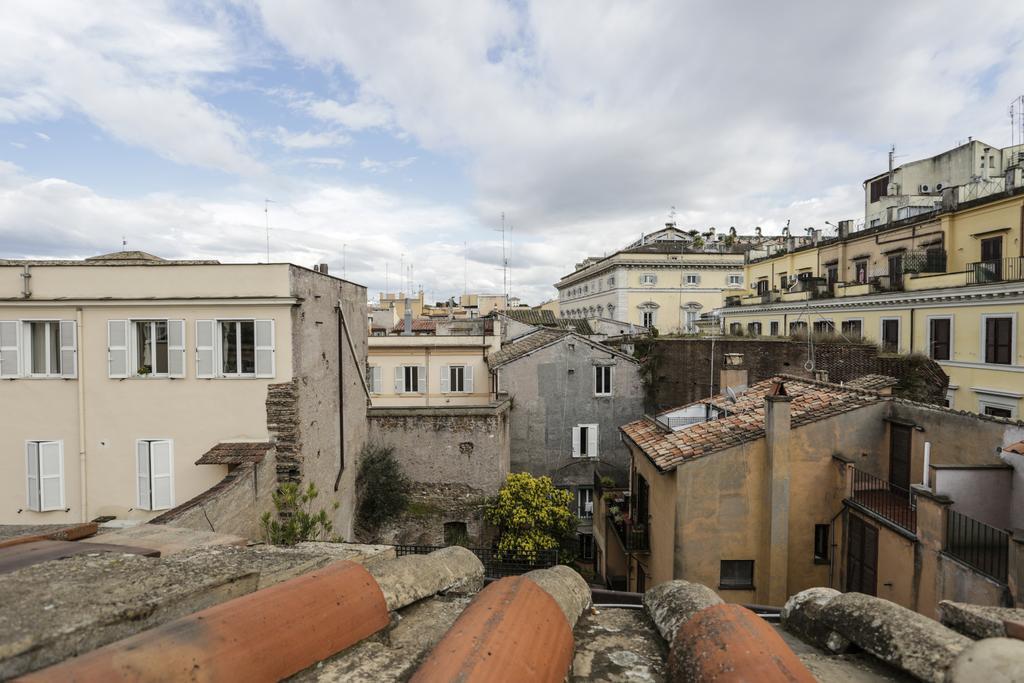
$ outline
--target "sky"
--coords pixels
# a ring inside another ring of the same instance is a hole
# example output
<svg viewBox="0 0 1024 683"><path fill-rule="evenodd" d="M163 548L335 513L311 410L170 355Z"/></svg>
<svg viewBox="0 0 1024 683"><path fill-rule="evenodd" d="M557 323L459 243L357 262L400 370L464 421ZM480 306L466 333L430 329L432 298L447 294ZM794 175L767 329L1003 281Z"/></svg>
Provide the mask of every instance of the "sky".
<svg viewBox="0 0 1024 683"><path fill-rule="evenodd" d="M889 146L895 144L898 163L936 154L972 137L1000 147L1010 144L1009 103L1024 93L1024 2L857 2L853 3L658 0L573 2L265 0L204 2L8 0L0 27L0 258L78 258L128 248L168 258L212 258L227 262L267 261L267 231L272 262L329 263L331 271L376 292L422 287L431 301L470 292L502 292L502 215L512 293L532 304L555 296L554 283L587 256L607 254L664 224L673 209L680 228L776 232L864 217L862 180L885 169Z"/></svg>

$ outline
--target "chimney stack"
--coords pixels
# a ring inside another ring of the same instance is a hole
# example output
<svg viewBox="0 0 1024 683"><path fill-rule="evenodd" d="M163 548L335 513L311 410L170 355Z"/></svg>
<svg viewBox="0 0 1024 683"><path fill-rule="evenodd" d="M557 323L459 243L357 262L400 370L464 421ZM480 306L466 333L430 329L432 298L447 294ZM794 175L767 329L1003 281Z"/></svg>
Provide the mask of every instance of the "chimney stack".
<svg viewBox="0 0 1024 683"><path fill-rule="evenodd" d="M769 473L766 513L770 531L769 561L766 574L768 587L767 604L784 604L788 597L788 571L790 488L790 468L789 464L792 397L787 394L783 382L778 382L765 400L765 420L767 461Z"/></svg>
<svg viewBox="0 0 1024 683"><path fill-rule="evenodd" d="M853 220L840 220L838 223L838 238L843 239L848 238L852 230Z"/></svg>
<svg viewBox="0 0 1024 683"><path fill-rule="evenodd" d="M826 370L814 370L814 379L821 382L829 382L829 372Z"/></svg>
<svg viewBox="0 0 1024 683"><path fill-rule="evenodd" d="M404 325L403 336L410 336L413 334L412 329L413 325L412 324L413 319L411 307L409 299L405 297L404 320Z"/></svg>
<svg viewBox="0 0 1024 683"><path fill-rule="evenodd" d="M319 263L319 268L318 272L319 272L325 275L328 274L328 264L326 263L321 263L320 265ZM313 270L317 270L316 268Z"/></svg>
<svg viewBox="0 0 1024 683"><path fill-rule="evenodd" d="M748 386L748 373L746 368L742 367L743 363L743 354L737 353L726 353L724 356L724 365L720 373L720 390L725 393L727 388L731 388L736 392L744 391Z"/></svg>

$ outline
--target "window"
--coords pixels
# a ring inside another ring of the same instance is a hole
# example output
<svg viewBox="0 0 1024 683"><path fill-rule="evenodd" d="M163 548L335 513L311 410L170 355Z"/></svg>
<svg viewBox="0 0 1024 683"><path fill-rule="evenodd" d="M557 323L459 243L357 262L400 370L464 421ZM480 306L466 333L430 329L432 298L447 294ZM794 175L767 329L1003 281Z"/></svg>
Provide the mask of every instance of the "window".
<svg viewBox="0 0 1024 683"><path fill-rule="evenodd" d="M834 334L835 330L834 323L830 320L820 320L814 322L813 327L814 332L818 334L825 334L829 335Z"/></svg>
<svg viewBox="0 0 1024 683"><path fill-rule="evenodd" d="M826 270L827 284L830 286L835 284L838 280L838 264L831 264L826 266Z"/></svg>
<svg viewBox="0 0 1024 683"><path fill-rule="evenodd" d="M395 393L417 393L426 391L426 370L425 366L399 366L395 368Z"/></svg>
<svg viewBox="0 0 1024 683"><path fill-rule="evenodd" d="M742 336L742 324L738 322L731 322L729 328L729 334L733 336Z"/></svg>
<svg viewBox="0 0 1024 683"><path fill-rule="evenodd" d="M685 284L688 286L694 286L698 285L700 280L699 275L693 274L687 274L685 277Z"/></svg>
<svg viewBox="0 0 1024 683"><path fill-rule="evenodd" d="M642 311L641 315L642 319L642 325L645 327L653 327L655 323L655 312L649 310L647 311Z"/></svg>
<svg viewBox="0 0 1024 683"><path fill-rule="evenodd" d="M641 277L641 285L652 285L656 284L657 280L656 275L652 274L643 274Z"/></svg>
<svg viewBox="0 0 1024 683"><path fill-rule="evenodd" d="M1018 406L1022 395L1015 392L1008 392L978 388L973 388L978 397L978 412L987 416L1006 418L1016 418L1018 414Z"/></svg>
<svg viewBox="0 0 1024 683"><path fill-rule="evenodd" d="M732 274L728 276L728 284L731 286L742 286L743 282L743 276L739 274Z"/></svg>
<svg viewBox="0 0 1024 683"><path fill-rule="evenodd" d="M753 578L754 560L722 560L720 563L720 589L754 589Z"/></svg>
<svg viewBox="0 0 1024 683"><path fill-rule="evenodd" d="M585 519L592 518L593 514L593 487L579 487L577 490L577 504L578 516Z"/></svg>
<svg viewBox="0 0 1024 683"><path fill-rule="evenodd" d="M786 273L781 273L779 276L779 286L780 290L786 290L788 287L788 277Z"/></svg>
<svg viewBox="0 0 1024 683"><path fill-rule="evenodd" d="M27 509L39 512L65 509L63 470L63 443L59 441L27 441L26 446L27 501Z"/></svg>
<svg viewBox="0 0 1024 683"><path fill-rule="evenodd" d="M107 320L108 347L108 376L112 378L139 377L185 377L185 365L184 320Z"/></svg>
<svg viewBox="0 0 1024 683"><path fill-rule="evenodd" d="M441 371L441 393L473 393L473 370L472 366L458 365L442 366Z"/></svg>
<svg viewBox="0 0 1024 683"><path fill-rule="evenodd" d="M1009 316L983 316L983 336L984 362L994 364L1013 364L1012 354L1014 318Z"/></svg>
<svg viewBox="0 0 1024 683"><path fill-rule="evenodd" d="M807 325L806 321L796 321L790 323L790 327L789 331L791 335L806 335L807 331Z"/></svg>
<svg viewBox="0 0 1024 683"><path fill-rule="evenodd" d="M770 321L770 336L779 336L779 331L780 325L778 321Z"/></svg>
<svg viewBox="0 0 1024 683"><path fill-rule="evenodd" d="M869 203L877 202L881 197L888 196L888 191L889 177L885 176L871 182L869 186Z"/></svg>
<svg viewBox="0 0 1024 683"><path fill-rule="evenodd" d="M600 396L612 395L612 367L607 365L595 366L595 395Z"/></svg>
<svg viewBox="0 0 1024 683"><path fill-rule="evenodd" d="M867 259L859 259L854 262L855 278L855 282L859 284L866 284L868 279L867 273L868 267L868 263Z"/></svg>
<svg viewBox="0 0 1024 683"><path fill-rule="evenodd" d="M688 333L693 334L698 332L697 323L700 314L699 311L693 309L685 311L685 332Z"/></svg>
<svg viewBox="0 0 1024 683"><path fill-rule="evenodd" d="M752 322L748 324L747 329L750 336L756 337L761 335L762 328L762 324L759 322Z"/></svg>
<svg viewBox="0 0 1024 683"><path fill-rule="evenodd" d="M133 322L135 339L135 365L138 374L147 375L157 375L166 374L168 370L168 363L167 320L158 321L137 321Z"/></svg>
<svg viewBox="0 0 1024 683"><path fill-rule="evenodd" d="M148 510L159 510L168 509L174 506L173 470L172 442L168 440L158 440L140 439L136 444L138 495L138 507Z"/></svg>
<svg viewBox="0 0 1024 683"><path fill-rule="evenodd" d="M615 308L613 304L608 304L607 309L608 317L610 318L614 318L614 308Z"/></svg>
<svg viewBox="0 0 1024 683"><path fill-rule="evenodd" d="M583 424L576 427L572 428L572 453L573 457L583 457L596 458L598 455L598 424Z"/></svg>
<svg viewBox="0 0 1024 683"><path fill-rule="evenodd" d="M77 357L76 324L74 320L48 320L44 321L0 321L0 377L73 378L77 376Z"/></svg>
<svg viewBox="0 0 1024 683"><path fill-rule="evenodd" d="M592 560L594 557L594 551L593 534L578 534L578 544L579 558L585 560Z"/></svg>
<svg viewBox="0 0 1024 683"><path fill-rule="evenodd" d="M757 287L757 295L763 295L767 294L770 288L770 281L766 278L762 278L758 280L756 287Z"/></svg>
<svg viewBox="0 0 1024 683"><path fill-rule="evenodd" d="M607 283L609 287L613 287L615 284L615 279L614 277L610 277L607 279Z"/></svg>
<svg viewBox="0 0 1024 683"><path fill-rule="evenodd" d="M829 538L830 524L816 524L814 527L814 551L813 558L815 564L827 563L829 558Z"/></svg>
<svg viewBox="0 0 1024 683"><path fill-rule="evenodd" d="M881 332L882 350L885 352L894 353L898 352L900 344L899 342L900 332L900 319L896 318L883 318L881 322Z"/></svg>
<svg viewBox="0 0 1024 683"><path fill-rule="evenodd" d="M859 338L863 336L862 331L862 320L858 319L852 319L841 322L841 328L842 334L848 338Z"/></svg>
<svg viewBox="0 0 1024 683"><path fill-rule="evenodd" d="M273 377L275 363L274 320L196 320L196 349L197 367L196 376L201 378L224 377Z"/></svg>
<svg viewBox="0 0 1024 683"><path fill-rule="evenodd" d="M948 317L937 318L929 318L929 331L928 348L929 356L935 360L951 360L951 333L952 319Z"/></svg>
<svg viewBox="0 0 1024 683"><path fill-rule="evenodd" d="M992 406L984 406L984 414L988 416L1007 418L1013 418L1013 413L1011 409L1007 408Z"/></svg>
<svg viewBox="0 0 1024 683"><path fill-rule="evenodd" d="M381 370L380 366L367 366L366 377L367 387L371 393L379 394L382 390L382 385Z"/></svg>

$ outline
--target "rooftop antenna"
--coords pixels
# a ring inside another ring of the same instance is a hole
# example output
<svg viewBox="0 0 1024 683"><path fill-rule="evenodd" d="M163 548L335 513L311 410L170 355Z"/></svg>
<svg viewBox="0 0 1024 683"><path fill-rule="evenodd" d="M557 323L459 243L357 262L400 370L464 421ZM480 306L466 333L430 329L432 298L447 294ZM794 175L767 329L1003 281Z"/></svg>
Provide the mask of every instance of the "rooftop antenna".
<svg viewBox="0 0 1024 683"><path fill-rule="evenodd" d="M468 243L464 240L464 290L463 295L464 297L468 295Z"/></svg>
<svg viewBox="0 0 1024 683"><path fill-rule="evenodd" d="M276 203L272 200L264 199L265 206L266 238L266 247L267 263L270 264L270 237L269 214L269 203Z"/></svg>
<svg viewBox="0 0 1024 683"><path fill-rule="evenodd" d="M676 206L672 205L669 212L668 216L669 218L669 222L672 227L676 227L676 215L677 217Z"/></svg>
<svg viewBox="0 0 1024 683"><path fill-rule="evenodd" d="M126 237L124 234L122 237L122 252L127 251L127 244Z"/></svg>
<svg viewBox="0 0 1024 683"><path fill-rule="evenodd" d="M389 298L390 293L389 292L389 262L385 262L385 278L386 276L385 285L385 298Z"/></svg>

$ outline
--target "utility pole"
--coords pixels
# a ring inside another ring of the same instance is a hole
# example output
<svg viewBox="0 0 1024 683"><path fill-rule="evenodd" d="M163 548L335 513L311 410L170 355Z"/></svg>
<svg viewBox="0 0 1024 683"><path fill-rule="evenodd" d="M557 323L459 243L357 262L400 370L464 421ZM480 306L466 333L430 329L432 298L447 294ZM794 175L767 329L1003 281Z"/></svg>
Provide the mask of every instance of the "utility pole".
<svg viewBox="0 0 1024 683"><path fill-rule="evenodd" d="M273 200L265 199L265 209L266 235L266 249L267 263L270 264L270 237L269 214L269 203L275 203Z"/></svg>

